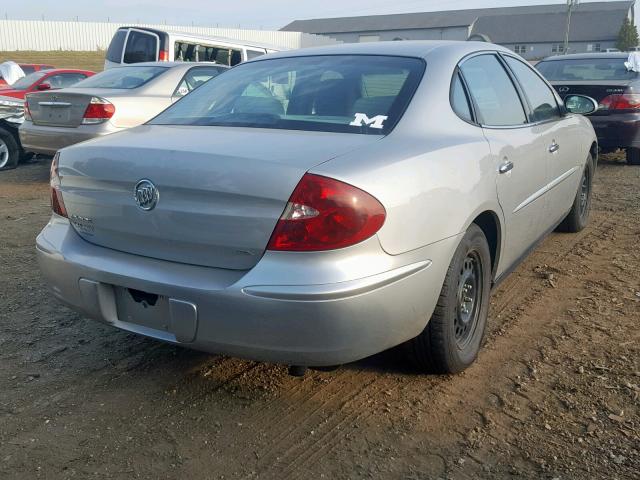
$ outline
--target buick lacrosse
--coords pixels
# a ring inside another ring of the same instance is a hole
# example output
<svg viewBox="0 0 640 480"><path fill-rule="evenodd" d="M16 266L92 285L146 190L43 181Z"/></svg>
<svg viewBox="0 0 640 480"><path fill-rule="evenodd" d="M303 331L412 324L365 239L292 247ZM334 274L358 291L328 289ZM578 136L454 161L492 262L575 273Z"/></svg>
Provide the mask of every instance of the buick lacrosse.
<svg viewBox="0 0 640 480"><path fill-rule="evenodd" d="M557 228L573 233L587 224L597 153L596 137L589 121L579 114L593 112L598 105L589 97L571 96L562 101L544 79L522 59L500 46L470 42L385 42L325 47L273 54L241 65L210 81L142 126L60 150L51 165L52 219L36 239L40 268L58 299L88 316L128 331L201 350L299 366L328 366L353 361L401 344L411 360L421 369L437 372L459 372L471 364L478 354L487 320L491 289L547 234Z"/></svg>

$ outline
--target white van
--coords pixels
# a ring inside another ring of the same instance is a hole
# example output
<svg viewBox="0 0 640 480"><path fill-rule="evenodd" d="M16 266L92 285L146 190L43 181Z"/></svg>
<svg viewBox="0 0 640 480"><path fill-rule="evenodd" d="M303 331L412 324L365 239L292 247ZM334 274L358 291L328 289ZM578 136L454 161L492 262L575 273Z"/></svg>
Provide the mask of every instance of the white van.
<svg viewBox="0 0 640 480"><path fill-rule="evenodd" d="M212 62L228 66L233 66L244 61L269 53L279 51L274 47L249 43L242 41L225 38L198 36L185 33L166 31L142 27L121 27L116 32L108 48L105 61L105 69L124 64L158 61Z"/></svg>

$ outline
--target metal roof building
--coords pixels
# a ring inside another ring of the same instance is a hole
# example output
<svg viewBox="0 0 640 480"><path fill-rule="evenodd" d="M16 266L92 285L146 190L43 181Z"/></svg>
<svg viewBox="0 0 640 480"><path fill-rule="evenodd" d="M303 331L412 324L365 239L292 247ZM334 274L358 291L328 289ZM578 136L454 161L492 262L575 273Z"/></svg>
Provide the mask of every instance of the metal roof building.
<svg viewBox="0 0 640 480"><path fill-rule="evenodd" d="M344 42L356 42L398 40L435 40L439 39L456 40L484 40L503 45L530 59L540 58L557 53L562 53L566 24L566 4L561 4L526 6L399 14L299 20L294 21L281 29L285 31L297 31L328 36ZM625 17L633 21L635 1L584 2L574 8L571 20L569 51L573 53L592 51L602 51L614 47L620 27Z"/></svg>

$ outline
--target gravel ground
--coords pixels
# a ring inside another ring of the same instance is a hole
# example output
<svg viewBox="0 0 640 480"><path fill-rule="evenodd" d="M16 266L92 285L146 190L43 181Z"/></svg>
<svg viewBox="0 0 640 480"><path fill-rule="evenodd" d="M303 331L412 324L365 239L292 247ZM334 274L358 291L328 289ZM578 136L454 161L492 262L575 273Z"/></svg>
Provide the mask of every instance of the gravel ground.
<svg viewBox="0 0 640 480"><path fill-rule="evenodd" d="M639 359L640 289L640 168L626 166L614 155L603 158L595 182L595 200L590 226L578 235L552 234L493 295L487 340L478 362L464 374L453 376L422 376L408 369L393 350L331 372L311 372L302 378L289 377L284 367L198 353L124 333L86 319L54 302L42 283L34 257L34 237L48 220L48 163L40 159L0 175L0 479L135 479L252 479L380 479L637 479L640 468Z"/></svg>

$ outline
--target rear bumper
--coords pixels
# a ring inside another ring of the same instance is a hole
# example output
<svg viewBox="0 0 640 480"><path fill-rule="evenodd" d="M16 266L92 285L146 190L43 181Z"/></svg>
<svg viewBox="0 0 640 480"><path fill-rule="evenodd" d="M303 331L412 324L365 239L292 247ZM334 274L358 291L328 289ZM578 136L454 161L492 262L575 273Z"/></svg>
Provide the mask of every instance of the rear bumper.
<svg viewBox="0 0 640 480"><path fill-rule="evenodd" d="M597 136L599 145L605 149L620 148L640 148L640 113L620 113L600 116L596 115L588 117L591 121Z"/></svg>
<svg viewBox="0 0 640 480"><path fill-rule="evenodd" d="M321 366L348 363L390 348L416 336L423 330L435 307L449 262L460 238L454 237L402 256L390 256L383 252L376 237L357 246L341 251L312 254L268 252L251 271L234 271L180 264L137 256L96 246L79 238L67 220L55 216L37 238L37 256L43 274L57 299L88 316L127 331L205 351L286 364ZM156 326L144 319L150 315L135 307L125 311L120 305L127 288L160 295L162 310L151 316L158 319Z"/></svg>
<svg viewBox="0 0 640 480"><path fill-rule="evenodd" d="M97 125L83 125L76 127L57 127L36 125L29 121L25 121L19 130L19 134L21 142L25 151L46 155L53 155L62 148L101 136L117 132L121 130L114 127L108 122Z"/></svg>

